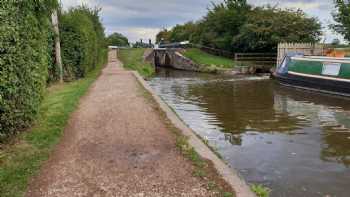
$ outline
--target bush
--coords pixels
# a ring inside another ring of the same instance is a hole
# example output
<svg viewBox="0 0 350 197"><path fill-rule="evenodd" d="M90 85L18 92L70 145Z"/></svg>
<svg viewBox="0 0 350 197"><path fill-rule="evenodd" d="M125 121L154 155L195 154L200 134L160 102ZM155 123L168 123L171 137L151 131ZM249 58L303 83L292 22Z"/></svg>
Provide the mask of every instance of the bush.
<svg viewBox="0 0 350 197"><path fill-rule="evenodd" d="M2 0L0 3L0 80L0 141L14 133L19 129L25 128L30 124L37 113L46 84L48 73L47 71L51 56L48 43L50 28L50 12L57 4L56 0Z"/></svg>
<svg viewBox="0 0 350 197"><path fill-rule="evenodd" d="M99 10L97 9L93 10L83 6L71 9L67 12L60 15L60 26L62 54L62 58L64 69L65 80L69 80L84 77L88 71L92 70L102 59L102 52L105 47L104 40L104 30L100 22L98 14Z"/></svg>
<svg viewBox="0 0 350 197"><path fill-rule="evenodd" d="M125 47L129 46L129 43L128 38L127 38L123 35L119 33L114 33L110 35L109 35L107 39L107 44L110 46L114 46Z"/></svg>
<svg viewBox="0 0 350 197"><path fill-rule="evenodd" d="M54 35L51 20L51 14L53 9L58 7L57 0L2 0L0 3L0 114L0 142L19 131L29 126L37 115L47 83L57 81L58 77L58 70L54 60ZM85 76L88 71L93 69L96 65L100 65L107 60L107 50L106 50L104 30L98 15L99 9L89 9L83 6L70 10L66 13L61 14L61 48L63 57L64 71L67 79L73 79Z"/></svg>

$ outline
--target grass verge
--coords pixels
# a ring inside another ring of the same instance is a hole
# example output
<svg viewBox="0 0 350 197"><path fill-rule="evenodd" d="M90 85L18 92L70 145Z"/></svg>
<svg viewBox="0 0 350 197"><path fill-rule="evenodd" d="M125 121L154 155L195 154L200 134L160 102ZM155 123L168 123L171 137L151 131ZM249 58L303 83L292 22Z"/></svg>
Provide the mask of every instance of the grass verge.
<svg viewBox="0 0 350 197"><path fill-rule="evenodd" d="M98 76L103 66L101 65L91 72L83 79L68 83L54 85L48 88L45 98L41 106L39 115L34 127L20 134L12 139L6 144L2 144L0 147L0 197L19 197L24 195L30 178L38 173L42 163L48 159L51 152L56 144L58 143L61 136L67 123L71 113L75 110L81 97L86 93L90 86Z"/></svg>
<svg viewBox="0 0 350 197"><path fill-rule="evenodd" d="M121 49L118 54L118 58L122 61L125 68L138 71L143 77L148 77L152 76L155 72L155 67L150 64L143 61L143 56L146 49L142 48L131 48L129 49Z"/></svg>
<svg viewBox="0 0 350 197"><path fill-rule="evenodd" d="M235 197L235 193L233 188L229 185L226 182L218 173L213 165L211 161L203 159L188 142L188 138L182 134L180 130L174 126L163 111L156 102L153 97L148 91L143 88L142 84L140 84L140 92L149 103L156 112L160 114L161 118L166 125L169 130L175 135L176 146L179 151L185 158L191 162L194 168L193 169L192 175L201 179L206 185L206 189L215 193L219 197Z"/></svg>
<svg viewBox="0 0 350 197"><path fill-rule="evenodd" d="M257 196L258 197L269 197L271 192L271 190L269 188L265 187L262 185L253 185L255 184L251 185L251 189Z"/></svg>
<svg viewBox="0 0 350 197"><path fill-rule="evenodd" d="M206 65L206 67L214 67L210 69L212 69L217 68L215 69L220 69L233 68L235 65L235 61L228 58L212 55L201 50L196 48L192 48L190 49L186 49L183 53L184 56L190 59L196 63L202 65Z"/></svg>

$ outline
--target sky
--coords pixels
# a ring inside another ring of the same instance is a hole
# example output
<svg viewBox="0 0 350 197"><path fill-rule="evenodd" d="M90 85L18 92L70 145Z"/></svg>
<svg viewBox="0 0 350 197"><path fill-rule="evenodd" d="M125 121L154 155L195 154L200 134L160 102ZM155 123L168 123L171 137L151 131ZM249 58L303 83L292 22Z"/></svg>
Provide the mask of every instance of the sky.
<svg viewBox="0 0 350 197"><path fill-rule="evenodd" d="M94 7L95 6L102 8L101 17L102 15L102 21L106 29L106 34L108 35L114 32L118 32L128 37L132 43L141 39L146 40L150 39L154 40L157 33L164 28L170 28L178 24L182 24L189 21L195 21L200 19L206 15L208 6L210 6L212 2L220 2L223 0L61 0L64 8L66 9L73 6L84 4ZM283 8L299 8L305 11L308 16L317 17L322 23L324 31L324 39L326 42L330 42L335 38L344 39L326 27L333 22L331 13L335 11L333 0L247 0L250 4L258 6L267 4L274 5Z"/></svg>

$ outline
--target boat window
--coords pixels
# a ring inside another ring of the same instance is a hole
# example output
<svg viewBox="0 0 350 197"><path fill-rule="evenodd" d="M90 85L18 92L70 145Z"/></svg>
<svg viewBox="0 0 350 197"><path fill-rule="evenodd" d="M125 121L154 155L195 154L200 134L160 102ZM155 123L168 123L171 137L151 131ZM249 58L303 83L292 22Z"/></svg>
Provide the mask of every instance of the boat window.
<svg viewBox="0 0 350 197"><path fill-rule="evenodd" d="M335 63L325 62L323 65L322 74L325 75L334 76L338 76L340 71L341 65L340 63Z"/></svg>

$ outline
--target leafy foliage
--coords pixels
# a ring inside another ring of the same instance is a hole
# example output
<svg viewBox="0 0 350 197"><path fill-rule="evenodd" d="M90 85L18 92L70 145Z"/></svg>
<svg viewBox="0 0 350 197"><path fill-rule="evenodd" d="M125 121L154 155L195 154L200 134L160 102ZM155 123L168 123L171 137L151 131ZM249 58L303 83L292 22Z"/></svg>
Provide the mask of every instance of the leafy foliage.
<svg viewBox="0 0 350 197"><path fill-rule="evenodd" d="M100 63L95 70L87 74L87 75L84 79L62 84L55 84L49 88L41 105L38 117L36 120L37 124L27 132L22 133L16 137L16 143L1 147L0 152L0 185L1 197L23 197L31 177L37 175L43 162L47 160L50 154L62 135L70 115L76 108L79 102L79 100L88 90L90 86L98 76L103 66Z"/></svg>
<svg viewBox="0 0 350 197"><path fill-rule="evenodd" d="M165 41L172 42L183 41L190 40L194 40L195 33L197 32L198 26L196 23L192 22L188 22L183 25L177 25L170 31L169 31L166 29L164 29L157 35L156 42L159 43L163 40L162 39Z"/></svg>
<svg viewBox="0 0 350 197"><path fill-rule="evenodd" d="M70 80L84 77L88 71L92 70L101 60L106 58L102 53L105 47L104 38L105 40L104 30L99 18L99 9L91 9L84 6L79 7L70 9L69 11L60 15L60 31L61 35L62 57L64 68L64 75L65 80Z"/></svg>
<svg viewBox="0 0 350 197"><path fill-rule="evenodd" d="M252 51L257 52L276 51L279 42L312 42L319 41L321 34L320 30L322 25L314 18L307 18L304 12L300 10L295 11L291 10L284 10L272 7L258 7L249 12L247 22L241 26L239 34L233 37L232 43L234 46L235 50L239 50L243 52Z"/></svg>
<svg viewBox="0 0 350 197"><path fill-rule="evenodd" d="M30 126L37 114L40 106L47 83L57 80L58 76L58 71L54 62L54 35L51 22L51 11L59 6L57 0L4 0L0 2L0 142L19 131ZM100 64L107 59L104 40L105 40L104 30L98 15L99 9L89 9L82 6L68 11L60 16L62 21L61 28L61 34L63 58L66 79L73 79L85 76L86 72L94 68L95 65Z"/></svg>
<svg viewBox="0 0 350 197"><path fill-rule="evenodd" d="M48 41L51 29L50 18L50 11L57 6L56 0L4 0L0 2L0 84L0 141L13 134L19 129L25 128L31 123L37 112L42 99L42 95L45 88L48 75L47 71L51 56Z"/></svg>
<svg viewBox="0 0 350 197"><path fill-rule="evenodd" d="M109 46L117 46L124 47L129 46L129 43L128 38L127 38L123 35L119 33L114 33L109 36L108 35L107 42Z"/></svg>
<svg viewBox="0 0 350 197"><path fill-rule="evenodd" d="M315 42L319 41L321 34L321 26L319 22L316 18L308 18L302 10L280 9L271 6L259 7L253 7L248 4L246 0L225 0L223 3L213 4L207 15L202 20L195 22L190 22L183 25L176 25L173 29L160 31L157 37L157 43L164 39L164 42L176 42L188 40L193 43L228 51L241 52L268 52L276 51L278 42Z"/></svg>
<svg viewBox="0 0 350 197"><path fill-rule="evenodd" d="M350 41L350 3L349 1L339 0L335 0L336 8L337 8L337 12L333 14L334 20L338 23L330 26L335 30L335 31L341 34L345 37L346 40Z"/></svg>
<svg viewBox="0 0 350 197"><path fill-rule="evenodd" d="M269 188L265 187L262 185L252 185L251 188L254 193L259 197L269 197L271 192L271 190Z"/></svg>

